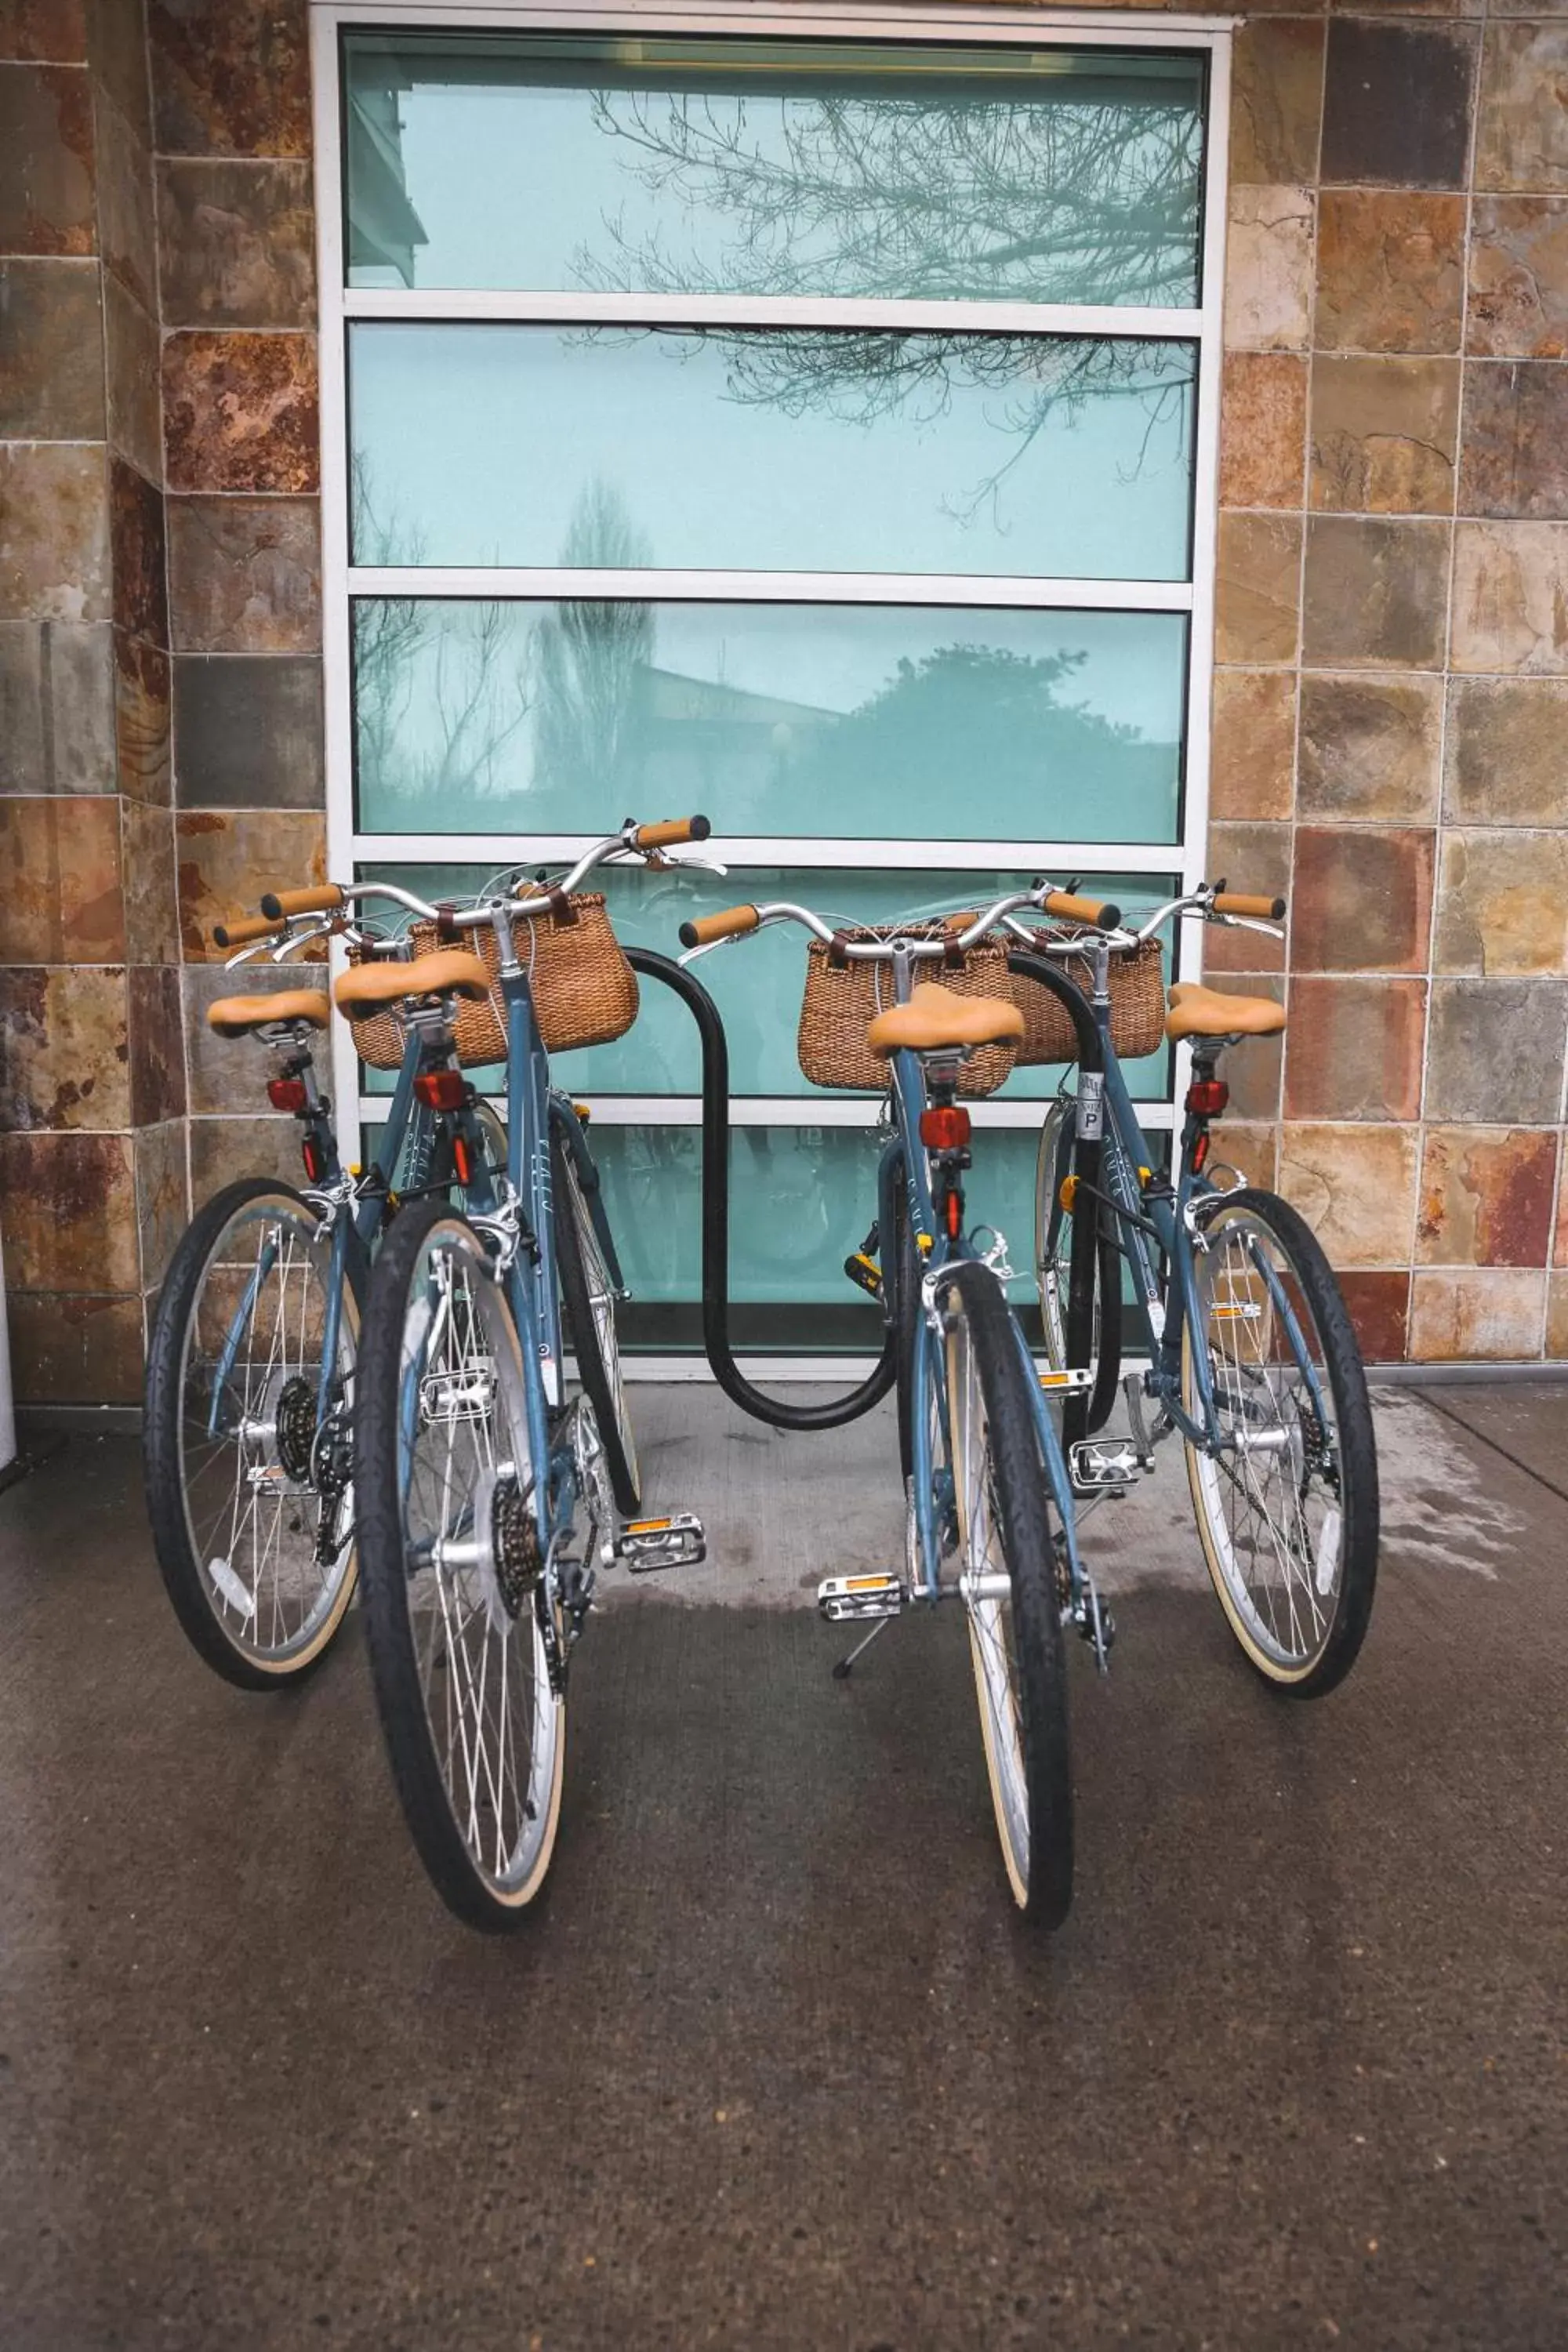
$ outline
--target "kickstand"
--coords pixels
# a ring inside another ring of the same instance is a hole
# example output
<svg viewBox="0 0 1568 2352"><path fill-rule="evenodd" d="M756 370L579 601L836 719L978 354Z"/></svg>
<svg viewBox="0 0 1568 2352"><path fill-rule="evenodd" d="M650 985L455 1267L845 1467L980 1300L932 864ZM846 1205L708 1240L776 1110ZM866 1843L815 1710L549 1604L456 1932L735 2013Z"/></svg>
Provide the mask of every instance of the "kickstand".
<svg viewBox="0 0 1568 2352"><path fill-rule="evenodd" d="M891 1620L890 1616L883 1616L875 1621L867 1633L847 1654L834 1664L832 1671L835 1679L847 1679L855 1663L879 1636Z"/></svg>

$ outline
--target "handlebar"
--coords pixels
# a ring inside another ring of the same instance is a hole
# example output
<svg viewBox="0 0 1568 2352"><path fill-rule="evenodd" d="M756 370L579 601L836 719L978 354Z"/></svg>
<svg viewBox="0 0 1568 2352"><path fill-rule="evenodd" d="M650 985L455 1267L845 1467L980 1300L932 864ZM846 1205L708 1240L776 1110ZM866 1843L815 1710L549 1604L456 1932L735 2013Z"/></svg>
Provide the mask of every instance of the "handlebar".
<svg viewBox="0 0 1568 2352"><path fill-rule="evenodd" d="M1120 927L1121 919L1120 907L1109 901L1095 901L1068 892L1050 891L1041 902L1043 912L1058 919L1076 922L1104 930L1114 930Z"/></svg>
<svg viewBox="0 0 1568 2352"><path fill-rule="evenodd" d="M325 914L339 911L344 904L344 893L341 887L330 883L320 887L263 893L259 902L261 913L275 925L286 918L311 914Z"/></svg>
<svg viewBox="0 0 1568 2352"><path fill-rule="evenodd" d="M627 845L638 850L655 850L705 840L710 837L711 828L710 820L706 816L695 815L688 818L660 821L632 826Z"/></svg>
<svg viewBox="0 0 1568 2352"><path fill-rule="evenodd" d="M1267 898L1226 891L1220 886L1215 891L1212 903L1215 912L1225 916L1246 918L1277 922L1282 919L1286 911L1286 900L1281 897Z"/></svg>
<svg viewBox="0 0 1568 2352"><path fill-rule="evenodd" d="M727 938L742 936L758 929L763 919L763 912L755 905L744 904L710 915L682 922L678 934L682 945L689 950L716 943Z"/></svg>

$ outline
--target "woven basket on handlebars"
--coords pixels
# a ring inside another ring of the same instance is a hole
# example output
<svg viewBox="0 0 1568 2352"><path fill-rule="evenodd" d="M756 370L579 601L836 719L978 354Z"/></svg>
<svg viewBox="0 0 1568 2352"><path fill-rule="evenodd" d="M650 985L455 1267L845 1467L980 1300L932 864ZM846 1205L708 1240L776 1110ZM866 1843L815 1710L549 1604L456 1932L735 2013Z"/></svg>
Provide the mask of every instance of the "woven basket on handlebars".
<svg viewBox="0 0 1568 2352"><path fill-rule="evenodd" d="M530 978L538 1024L545 1046L551 1053L605 1043L623 1035L637 1018L639 1001L637 981L610 923L603 893L575 893L559 908L513 919L513 938L520 962ZM455 1017L458 1060L466 1067L504 1062L507 1050L505 1003L500 987L500 950L493 929L486 926L466 935L465 941L482 961L490 981L490 995L483 1002L458 1002ZM397 1068L403 1056L403 1029L395 1012L353 1023L361 1057L374 1067ZM407 935L411 953L416 957L452 944L434 921L412 923Z"/></svg>
<svg viewBox="0 0 1568 2352"><path fill-rule="evenodd" d="M1151 939L1129 954L1113 955L1110 962L1110 1039L1119 1058L1132 1060L1155 1052L1163 1041L1166 1002L1159 940ZM1020 1006L1026 1026L1016 1056L1020 1066L1069 1063L1078 1060L1078 1037L1065 1004L1044 985L1024 975L1008 975L1001 992ZM1052 963L1088 995L1093 984L1087 959L1052 957ZM1041 949L1053 935L1041 933Z"/></svg>
<svg viewBox="0 0 1568 2352"><path fill-rule="evenodd" d="M835 963L833 947L814 940L807 949L807 972L798 1034L798 1059L805 1076L816 1086L881 1092L889 1086L889 1063L868 1045L866 1032L871 1018L894 1002L891 964L859 960ZM934 980L963 997L1008 997L1005 947L985 943L967 951L956 964L922 961L916 968L917 979ZM1017 1058L1016 1045L1008 1042L981 1046L968 1055L960 1068L959 1093L973 1097L989 1095L1004 1083ZM848 942L908 939L954 939L974 917L962 914L942 921L858 929L844 935Z"/></svg>

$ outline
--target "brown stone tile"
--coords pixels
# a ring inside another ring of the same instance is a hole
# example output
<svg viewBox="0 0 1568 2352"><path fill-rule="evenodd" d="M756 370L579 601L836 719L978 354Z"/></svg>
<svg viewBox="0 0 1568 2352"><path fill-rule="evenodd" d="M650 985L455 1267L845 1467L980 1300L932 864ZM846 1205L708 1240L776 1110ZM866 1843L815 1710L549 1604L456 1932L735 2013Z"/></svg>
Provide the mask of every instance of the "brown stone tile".
<svg viewBox="0 0 1568 2352"><path fill-rule="evenodd" d="M264 961L226 973L220 964L185 965L182 976L190 1111L194 1115L267 1114L265 1086L273 1066L268 1050L251 1040L219 1038L206 1024L210 1003L240 989L248 994L308 985L325 985L325 976L320 965L303 974L295 963L279 968ZM330 1042L324 1036L316 1051L317 1066L325 1083L330 1066Z"/></svg>
<svg viewBox="0 0 1568 2352"><path fill-rule="evenodd" d="M1294 354L1247 351L1226 352L1224 364L1220 464L1220 499L1223 505L1240 508L1300 507L1301 502L1306 422L1308 362Z"/></svg>
<svg viewBox="0 0 1568 2352"><path fill-rule="evenodd" d="M137 1133L133 1147L141 1285L144 1292L153 1290L160 1283L189 1219L186 1125L183 1119L174 1119Z"/></svg>
<svg viewBox="0 0 1568 2352"><path fill-rule="evenodd" d="M1450 527L1446 521L1316 516L1309 519L1303 597L1303 659L1318 667L1352 668L1436 668L1442 665L1447 596Z"/></svg>
<svg viewBox="0 0 1568 2352"><path fill-rule="evenodd" d="M1290 828L1285 824L1215 822L1209 825L1206 863L1209 879L1224 879L1230 888L1263 896L1289 895ZM1267 973L1285 969L1285 943L1251 930L1233 930L1215 927L1205 929L1203 943L1203 970L1205 980L1217 982L1217 974Z"/></svg>
<svg viewBox="0 0 1568 2352"><path fill-rule="evenodd" d="M123 869L127 960L133 965L179 962L180 939L173 816L168 807L127 799L121 808L121 851Z"/></svg>
<svg viewBox="0 0 1568 2352"><path fill-rule="evenodd" d="M1568 452L1563 442L1568 428L1568 373L1556 362L1479 361L1466 363L1464 439L1460 469L1458 509L1468 515L1545 520L1568 516Z"/></svg>
<svg viewBox="0 0 1568 2352"><path fill-rule="evenodd" d="M101 87L95 91L93 111L97 152L98 224L100 247L105 265L149 311L156 310L158 287L153 163L148 147Z"/></svg>
<svg viewBox="0 0 1568 2352"><path fill-rule="evenodd" d="M114 644L119 789L132 798L166 807L172 796L171 671L167 655L144 642L116 631Z"/></svg>
<svg viewBox="0 0 1568 2352"><path fill-rule="evenodd" d="M1568 1150L1561 1153L1562 1164L1552 1257L1552 1265L1568 1268Z"/></svg>
<svg viewBox="0 0 1568 2352"><path fill-rule="evenodd" d="M1319 206L1318 280L1313 337L1318 349L1443 353L1459 350L1464 295L1465 202L1461 196L1355 189L1322 191Z"/></svg>
<svg viewBox="0 0 1568 2352"><path fill-rule="evenodd" d="M1364 1362L1370 1365L1405 1361L1410 1277L1403 1272L1346 1270L1340 1275L1339 1283Z"/></svg>
<svg viewBox="0 0 1568 2352"><path fill-rule="evenodd" d="M107 624L76 625L47 621L0 623L0 793L106 793L115 789L115 767L111 632Z"/></svg>
<svg viewBox="0 0 1568 2352"><path fill-rule="evenodd" d="M1443 838L1433 969L1446 972L1513 974L1568 971L1568 833L1513 829L1446 832Z"/></svg>
<svg viewBox="0 0 1568 2352"><path fill-rule="evenodd" d="M58 796L0 799L0 870L8 879L0 896L0 962L54 964L117 963L124 961L124 927L121 888L118 803L113 797Z"/></svg>
<svg viewBox="0 0 1568 2352"><path fill-rule="evenodd" d="M1552 1231L1558 1145L1553 1130L1470 1127L1429 1127L1425 1135L1416 1230L1416 1262L1425 1265L1539 1266L1546 1263Z"/></svg>
<svg viewBox="0 0 1568 2352"><path fill-rule="evenodd" d="M1296 683L1292 673L1281 670L1219 670L1215 672L1211 726L1209 804L1211 819L1287 819L1292 812L1296 727Z"/></svg>
<svg viewBox="0 0 1568 2352"><path fill-rule="evenodd" d="M167 573L163 495L121 458L110 457L110 521L115 621L120 629L165 649L168 645Z"/></svg>
<svg viewBox="0 0 1568 2352"><path fill-rule="evenodd" d="M315 653L321 645L320 511L315 500L229 498L184 497L170 500L168 518L171 601L174 646L183 651L216 654Z"/></svg>
<svg viewBox="0 0 1568 2352"><path fill-rule="evenodd" d="M1442 683L1438 677L1308 674L1302 675L1298 808L1300 814L1343 821L1418 822L1433 818L1436 810L1439 745L1442 734Z"/></svg>
<svg viewBox="0 0 1568 2352"><path fill-rule="evenodd" d="M172 490L207 491L312 492L318 488L318 431L316 349L313 336L194 331L169 335L163 351L163 400L168 484Z"/></svg>
<svg viewBox="0 0 1568 2352"><path fill-rule="evenodd" d="M1231 188L1226 274L1225 341L1227 348L1303 351L1309 342L1313 275L1315 199L1310 188L1292 184Z"/></svg>
<svg viewBox="0 0 1568 2352"><path fill-rule="evenodd" d="M321 661L315 656L181 656L174 664L175 797L179 805L250 809L270 807L319 807L324 804L324 751Z"/></svg>
<svg viewBox="0 0 1568 2352"><path fill-rule="evenodd" d="M140 1128L182 1117L187 1108L179 970L171 965L131 966L128 977L128 1002L132 1111L133 1124Z"/></svg>
<svg viewBox="0 0 1568 2352"><path fill-rule="evenodd" d="M87 0L88 61L92 74L122 113L143 145L151 146L152 131L145 16L142 0Z"/></svg>
<svg viewBox="0 0 1568 2352"><path fill-rule="evenodd" d="M135 1204L130 1137L123 1135L16 1132L0 1135L0 1216L7 1283L14 1289L131 1294L138 1288Z"/></svg>
<svg viewBox="0 0 1568 2352"><path fill-rule="evenodd" d="M131 1124L125 971L119 967L0 967L0 1130L121 1129Z"/></svg>
<svg viewBox="0 0 1568 2352"><path fill-rule="evenodd" d="M1225 664L1274 664L1293 662L1297 651L1302 526L1300 517L1249 513L1222 513L1219 519L1216 585L1215 659Z"/></svg>
<svg viewBox="0 0 1568 2352"><path fill-rule="evenodd" d="M1547 192L1568 187L1568 23L1493 23L1488 26L1482 65L1474 184L1478 190Z"/></svg>
<svg viewBox="0 0 1568 2352"><path fill-rule="evenodd" d="M104 452L92 445L0 444L0 620L98 621L110 618L108 505Z"/></svg>
<svg viewBox="0 0 1568 2352"><path fill-rule="evenodd" d="M0 250L12 254L89 255L94 249L93 132L88 79L78 69L49 65L15 65L0 74Z"/></svg>
<svg viewBox="0 0 1568 2352"><path fill-rule="evenodd" d="M1564 814L1564 746L1568 744L1568 681L1463 677L1450 680L1445 751L1444 812L1450 823L1554 826L1563 822Z"/></svg>
<svg viewBox="0 0 1568 2352"><path fill-rule="evenodd" d="M1559 522L1460 521L1456 533L1450 665L1457 671L1568 675L1568 524Z"/></svg>
<svg viewBox="0 0 1568 2352"><path fill-rule="evenodd" d="M1321 22L1302 16L1273 21L1246 21L1238 27L1233 48L1229 172L1232 184L1309 184L1316 179L1322 105L1324 28Z"/></svg>
<svg viewBox="0 0 1568 2352"><path fill-rule="evenodd" d="M1539 1270L1467 1269L1443 1272L1421 1269L1413 1276L1410 1328L1410 1355L1415 1361L1533 1360L1541 1357L1546 1274Z"/></svg>
<svg viewBox="0 0 1568 2352"><path fill-rule="evenodd" d="M1432 894L1434 835L1426 830L1297 826L1290 925L1292 969L1303 971L1418 971L1426 968Z"/></svg>
<svg viewBox="0 0 1568 2352"><path fill-rule="evenodd" d="M1451 511L1458 418L1459 362L1449 358L1340 357L1319 354L1312 366L1310 502L1314 509L1352 512L1431 514Z"/></svg>
<svg viewBox="0 0 1568 2352"><path fill-rule="evenodd" d="M100 347L100 273L96 263L87 259L16 257L0 259L0 439L89 440L101 436L104 427L104 399Z"/></svg>
<svg viewBox="0 0 1568 2352"><path fill-rule="evenodd" d="M270 1114L263 1117L197 1118L190 1121L190 1161L192 1199L197 1208L226 1184L252 1175L275 1176L297 1186L302 1180L299 1129L292 1117Z"/></svg>
<svg viewBox="0 0 1568 2352"><path fill-rule="evenodd" d="M17 1293L7 1300L15 1387L18 1403L140 1403L142 1392L143 1338L141 1298Z"/></svg>
<svg viewBox="0 0 1568 2352"><path fill-rule="evenodd" d="M1555 1274L1549 1276L1545 1348L1547 1357L1556 1361L1568 1357L1568 1276Z"/></svg>
<svg viewBox="0 0 1568 2352"><path fill-rule="evenodd" d="M1409 1122L1420 1117L1427 988L1419 979L1326 978L1297 974L1291 982L1285 1073L1285 1115L1291 1118Z"/></svg>
<svg viewBox="0 0 1568 2352"><path fill-rule="evenodd" d="M187 961L220 960L221 952L210 942L211 925L256 907L264 890L318 884L326 878L325 818L316 813L268 811L222 813L182 812L175 824L183 944Z"/></svg>
<svg viewBox="0 0 1568 2352"><path fill-rule="evenodd" d="M108 432L111 447L153 484L162 483L161 341L158 330L145 310L111 273L104 277L104 372L107 384Z"/></svg>
<svg viewBox="0 0 1568 2352"><path fill-rule="evenodd" d="M308 156L312 152L307 0L227 0L222 7L192 5L192 0L149 0L147 12L159 149L163 153Z"/></svg>
<svg viewBox="0 0 1568 2352"><path fill-rule="evenodd" d="M1324 181L1450 189L1465 184L1478 38L1473 28L1340 19L1330 24L1327 47L1321 173Z"/></svg>
<svg viewBox="0 0 1568 2352"><path fill-rule="evenodd" d="M1428 1119L1486 1123L1507 1118L1520 1123L1548 1125L1559 1117L1568 1027L1568 982L1555 977L1489 977L1434 980L1432 985L1425 1104Z"/></svg>
<svg viewBox="0 0 1568 2352"><path fill-rule="evenodd" d="M1405 1266L1408 1262L1415 1204L1419 1130L1411 1126L1350 1126L1286 1122L1281 1134L1279 1190L1303 1213L1334 1266Z"/></svg>
<svg viewBox="0 0 1568 2352"><path fill-rule="evenodd" d="M1246 1182L1271 1191L1277 1188L1278 1126L1272 1122L1251 1123L1226 1117L1215 1131L1211 1169L1234 1168Z"/></svg>
<svg viewBox="0 0 1568 2352"><path fill-rule="evenodd" d="M87 61L85 0L0 0L0 59L79 65Z"/></svg>
<svg viewBox="0 0 1568 2352"><path fill-rule="evenodd" d="M310 166L306 163L189 160L161 162L158 191L163 318L167 326L310 327L315 324L314 228Z"/></svg>
<svg viewBox="0 0 1568 2352"><path fill-rule="evenodd" d="M1481 196L1475 199L1469 259L1467 347L1474 354L1548 359L1568 357L1568 198Z"/></svg>

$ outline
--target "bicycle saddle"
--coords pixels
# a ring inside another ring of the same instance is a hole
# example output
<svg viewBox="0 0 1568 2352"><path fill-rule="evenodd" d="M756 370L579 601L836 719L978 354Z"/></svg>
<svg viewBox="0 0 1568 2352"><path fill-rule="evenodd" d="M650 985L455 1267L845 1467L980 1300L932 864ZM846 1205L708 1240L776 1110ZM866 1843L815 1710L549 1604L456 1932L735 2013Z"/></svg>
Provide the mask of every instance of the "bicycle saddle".
<svg viewBox="0 0 1568 2352"><path fill-rule="evenodd" d="M916 984L907 1003L893 1005L876 1014L868 1025L867 1039L873 1051L886 1057L901 1049L922 1052L951 1048L965 1048L1019 1039L1024 1034L1024 1016L1016 1006L1002 999L961 996L934 982Z"/></svg>
<svg viewBox="0 0 1568 2352"><path fill-rule="evenodd" d="M464 950L435 950L409 961L391 959L351 967L335 983L333 994L340 1010L350 1013L425 996L454 994L469 1001L484 1001L489 993L489 982L484 967L476 956Z"/></svg>
<svg viewBox="0 0 1568 2352"><path fill-rule="evenodd" d="M1191 1036L1251 1035L1275 1034L1286 1028L1286 1008L1268 998L1226 994L1194 982L1176 982L1169 990L1169 1008L1164 1025L1166 1037L1173 1041Z"/></svg>
<svg viewBox="0 0 1568 2352"><path fill-rule="evenodd" d="M207 1010L208 1026L221 1036L235 1037L277 1023L300 1023L320 1031L328 1027L331 1012L325 992L300 989L253 994L238 994L216 1000Z"/></svg>

